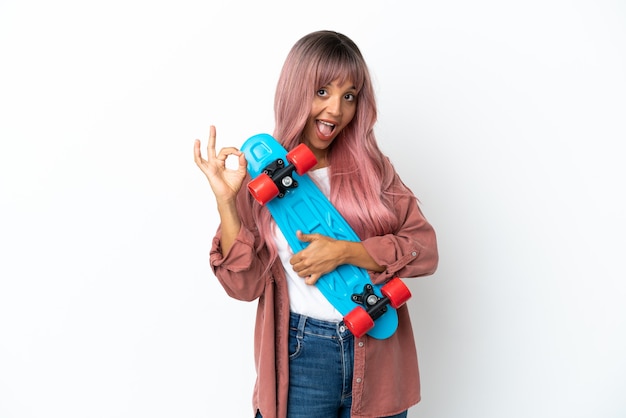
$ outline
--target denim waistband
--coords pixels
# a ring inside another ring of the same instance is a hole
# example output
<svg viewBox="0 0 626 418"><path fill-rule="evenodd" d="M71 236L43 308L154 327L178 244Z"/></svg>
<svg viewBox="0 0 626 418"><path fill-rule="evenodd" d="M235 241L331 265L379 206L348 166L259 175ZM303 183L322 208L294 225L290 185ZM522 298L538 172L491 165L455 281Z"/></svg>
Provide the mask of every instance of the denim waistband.
<svg viewBox="0 0 626 418"><path fill-rule="evenodd" d="M322 320L291 312L290 315L290 328L298 330L302 333L316 335L321 337L340 338L344 339L353 336L343 321L335 322Z"/></svg>

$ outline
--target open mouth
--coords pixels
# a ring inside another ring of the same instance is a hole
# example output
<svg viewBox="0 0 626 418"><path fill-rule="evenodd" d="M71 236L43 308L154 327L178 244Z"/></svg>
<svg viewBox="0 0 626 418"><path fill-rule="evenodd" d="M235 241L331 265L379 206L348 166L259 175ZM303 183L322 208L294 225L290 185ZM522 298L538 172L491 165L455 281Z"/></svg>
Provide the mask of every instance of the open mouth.
<svg viewBox="0 0 626 418"><path fill-rule="evenodd" d="M332 136L336 126L334 124L320 120L316 121L318 131L322 136L327 138Z"/></svg>

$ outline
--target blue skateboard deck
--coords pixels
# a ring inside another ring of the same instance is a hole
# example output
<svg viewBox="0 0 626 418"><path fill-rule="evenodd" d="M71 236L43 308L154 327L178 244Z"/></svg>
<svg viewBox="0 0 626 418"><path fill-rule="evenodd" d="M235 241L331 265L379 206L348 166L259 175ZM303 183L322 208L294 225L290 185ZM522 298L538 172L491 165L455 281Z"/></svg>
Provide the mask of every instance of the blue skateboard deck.
<svg viewBox="0 0 626 418"><path fill-rule="evenodd" d="M361 241L355 232L307 174L299 174L288 160L288 153L281 144L268 134L258 134L245 141L241 148L247 160L247 169L253 180L265 173L273 178L280 190L277 196L264 203L270 212L294 253L304 249L308 243L300 241L295 234L298 230L304 233L318 233L338 240ZM338 266L333 272L325 274L317 281L316 285L329 302L345 317L357 307L366 305L365 299L372 300L372 293L376 296L373 300L380 299L388 299L381 292L382 285L373 284L366 269L346 264ZM377 303L383 311L371 316L375 325L366 333L374 338L383 339L390 337L396 330L398 323L397 312L387 300L386 303ZM284 173L290 167L289 173L281 175L283 179L275 180L279 171ZM282 181L283 186L277 183Z"/></svg>

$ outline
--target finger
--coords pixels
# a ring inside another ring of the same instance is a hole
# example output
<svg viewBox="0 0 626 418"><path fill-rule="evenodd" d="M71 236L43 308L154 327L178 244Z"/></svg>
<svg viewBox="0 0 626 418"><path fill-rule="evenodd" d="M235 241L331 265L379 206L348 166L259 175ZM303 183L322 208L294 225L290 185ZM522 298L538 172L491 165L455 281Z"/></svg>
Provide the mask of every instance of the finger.
<svg viewBox="0 0 626 418"><path fill-rule="evenodd" d="M200 140L198 139L197 138L194 142L194 160L197 165L200 166L202 159L200 148Z"/></svg>
<svg viewBox="0 0 626 418"><path fill-rule="evenodd" d="M215 158L215 160L218 164L220 168L230 171L231 169L245 175L247 168L247 162L242 167L241 162L241 157L243 153L235 147L226 147L221 149ZM227 160L232 156L237 158L237 166L235 167L230 164L227 165Z"/></svg>
<svg viewBox="0 0 626 418"><path fill-rule="evenodd" d="M309 263L307 261L306 263L306 258L304 254L302 253L306 251L306 248L302 250L293 255L290 259L290 263L296 271L297 272L309 267Z"/></svg>
<svg viewBox="0 0 626 418"><path fill-rule="evenodd" d="M295 256L290 259L290 264L292 265L292 269L301 277L305 277L311 274L313 269L310 263L305 259L301 257L296 258Z"/></svg>
<svg viewBox="0 0 626 418"><path fill-rule="evenodd" d="M321 274L311 274L305 278L305 283L308 285L315 285L321 276Z"/></svg>
<svg viewBox="0 0 626 418"><path fill-rule="evenodd" d="M215 150L216 138L216 129L214 125L211 125L210 128L209 138L207 148L207 157L210 158L215 158L216 156Z"/></svg>
<svg viewBox="0 0 626 418"><path fill-rule="evenodd" d="M296 273L298 273L305 268L304 261L300 255L299 257L299 253L291 257L289 261L292 266L292 267Z"/></svg>
<svg viewBox="0 0 626 418"><path fill-rule="evenodd" d="M217 155L217 159L225 160L228 156L233 155L239 157L242 153L240 150L235 147L225 147L221 149Z"/></svg>

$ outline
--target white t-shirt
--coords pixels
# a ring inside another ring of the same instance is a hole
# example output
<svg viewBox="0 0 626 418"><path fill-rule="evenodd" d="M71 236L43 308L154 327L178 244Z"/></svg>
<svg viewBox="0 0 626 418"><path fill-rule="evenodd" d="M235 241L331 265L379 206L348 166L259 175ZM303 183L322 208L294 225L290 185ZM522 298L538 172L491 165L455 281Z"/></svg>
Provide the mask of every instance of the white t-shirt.
<svg viewBox="0 0 626 418"><path fill-rule="evenodd" d="M307 285L303 278L299 277L295 272L289 261L294 254L283 234L278 227L274 224L274 237L277 247L279 257L285 270L288 284L288 289L290 304L290 310L295 313L326 321L341 321L344 316L332 306L315 285ZM309 176L313 179L327 197L330 195L330 182L328 168L326 167L308 172Z"/></svg>

